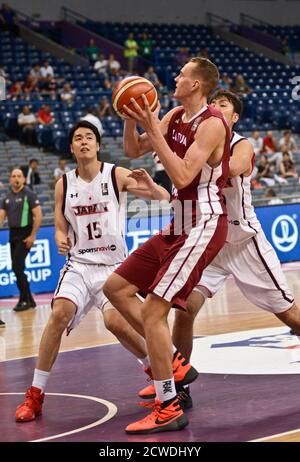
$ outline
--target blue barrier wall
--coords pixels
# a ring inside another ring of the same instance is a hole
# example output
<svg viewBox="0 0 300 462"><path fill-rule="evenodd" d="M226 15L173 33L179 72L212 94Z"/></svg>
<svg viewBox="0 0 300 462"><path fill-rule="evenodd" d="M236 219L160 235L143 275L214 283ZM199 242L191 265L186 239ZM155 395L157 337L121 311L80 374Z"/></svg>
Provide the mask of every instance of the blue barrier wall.
<svg viewBox="0 0 300 462"><path fill-rule="evenodd" d="M299 237L300 223L300 204L292 204L257 208L256 212L268 239L275 249L281 262L300 260L300 241ZM58 255L54 239L54 227L42 227L39 232L37 239L26 260L26 269L33 293L53 292L56 286L60 270L66 258ZM130 253L160 229L169 223L169 216L155 216L151 218L131 218L127 220L126 242ZM3 229L0 233L0 297L6 297L19 294L15 282L15 276L11 269L10 251L8 241L8 231Z"/></svg>

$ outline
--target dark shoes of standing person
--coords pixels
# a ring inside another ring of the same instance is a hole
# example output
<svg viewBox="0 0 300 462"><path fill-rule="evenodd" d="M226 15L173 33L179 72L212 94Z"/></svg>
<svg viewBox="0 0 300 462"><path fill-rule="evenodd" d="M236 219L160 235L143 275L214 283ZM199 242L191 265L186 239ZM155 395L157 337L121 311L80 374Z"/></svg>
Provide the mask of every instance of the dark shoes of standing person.
<svg viewBox="0 0 300 462"><path fill-rule="evenodd" d="M5 327L5 322L0 319L0 328L3 327Z"/></svg>
<svg viewBox="0 0 300 462"><path fill-rule="evenodd" d="M15 312L19 312L24 311L33 308L37 307L36 306L36 304L34 300L33 299L29 301L19 301L13 309Z"/></svg>

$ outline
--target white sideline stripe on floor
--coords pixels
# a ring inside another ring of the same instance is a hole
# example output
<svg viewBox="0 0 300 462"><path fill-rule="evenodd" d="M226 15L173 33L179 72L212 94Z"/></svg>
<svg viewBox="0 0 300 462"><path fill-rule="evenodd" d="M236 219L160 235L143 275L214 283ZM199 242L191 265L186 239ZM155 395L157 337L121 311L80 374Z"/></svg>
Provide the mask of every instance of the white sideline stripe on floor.
<svg viewBox="0 0 300 462"><path fill-rule="evenodd" d="M299 433L300 432L300 428L297 429L281 433L271 435L256 439L248 441L251 442L262 442L269 439L282 437L283 436L287 436L295 433Z"/></svg>
<svg viewBox="0 0 300 462"><path fill-rule="evenodd" d="M106 400L92 396L87 395L83 395L60 393L48 393L47 391L47 396L60 396L77 398L90 400L95 402L100 403L107 407L108 411L106 415L100 419L92 423L82 427L80 427L70 431L30 441L31 442L38 442L47 441L59 438L84 431L102 424L107 421L111 419L117 413L118 409L116 405ZM24 395L24 393L0 393L0 395Z"/></svg>
<svg viewBox="0 0 300 462"><path fill-rule="evenodd" d="M64 353L75 351L88 349L92 348L96 348L104 346L115 345L119 345L119 342L115 341L111 341L113 342L104 343L99 345L92 346L94 345L89 346L79 347L67 350L61 350L60 349L59 354ZM17 358L12 358L1 361L0 360L0 364L3 363L11 361L19 360L24 359L33 358L38 356L38 352L37 354L25 356L15 357Z"/></svg>

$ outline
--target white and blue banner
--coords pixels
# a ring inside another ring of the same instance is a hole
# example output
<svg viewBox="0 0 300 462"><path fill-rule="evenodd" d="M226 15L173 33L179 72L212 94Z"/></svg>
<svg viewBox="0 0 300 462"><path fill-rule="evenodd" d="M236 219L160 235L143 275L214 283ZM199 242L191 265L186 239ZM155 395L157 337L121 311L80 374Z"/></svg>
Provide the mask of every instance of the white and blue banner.
<svg viewBox="0 0 300 462"><path fill-rule="evenodd" d="M59 255L57 249L54 238L54 226L40 228L36 240L27 257L25 262L26 266L26 273L30 283L31 291L35 293L53 292L56 286L59 277L59 273L65 261L65 257ZM12 268L10 253L10 245L8 241L9 235L9 230L4 230L0 232L0 298L20 294L16 285L16 278Z"/></svg>
<svg viewBox="0 0 300 462"><path fill-rule="evenodd" d="M268 239L275 249L281 262L300 260L300 203L256 208L256 212ZM54 227L41 227L37 239L26 259L26 273L30 282L32 293L54 292L59 276L59 272L65 261L65 257L59 256L57 250L54 238ZM169 215L140 218L128 218L126 238L129 254L154 234L169 223L170 219ZM0 233L0 298L18 295L18 290L15 281L15 275L11 268L10 247L8 241L8 231L3 229Z"/></svg>
<svg viewBox="0 0 300 462"><path fill-rule="evenodd" d="M296 261L300 260L300 239L299 235L300 231L300 203L295 204L279 205L263 207L257 207L255 210L258 218L261 223L267 238L274 248L281 262Z"/></svg>

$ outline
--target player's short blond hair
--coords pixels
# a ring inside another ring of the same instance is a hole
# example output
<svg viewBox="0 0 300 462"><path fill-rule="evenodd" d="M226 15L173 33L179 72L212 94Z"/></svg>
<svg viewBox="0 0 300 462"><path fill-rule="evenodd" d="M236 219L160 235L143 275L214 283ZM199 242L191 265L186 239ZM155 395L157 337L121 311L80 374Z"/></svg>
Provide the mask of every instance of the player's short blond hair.
<svg viewBox="0 0 300 462"><path fill-rule="evenodd" d="M210 94L217 86L220 78L219 73L217 66L208 59L203 57L194 57L190 59L190 62L195 63L197 66L194 72L200 75L203 80L203 91L205 95Z"/></svg>

